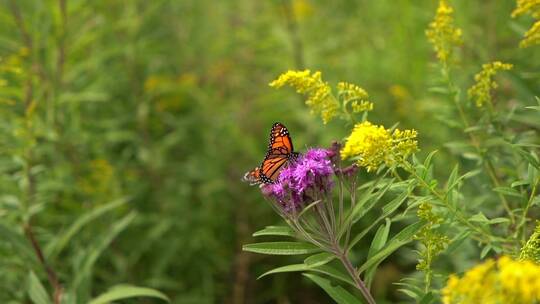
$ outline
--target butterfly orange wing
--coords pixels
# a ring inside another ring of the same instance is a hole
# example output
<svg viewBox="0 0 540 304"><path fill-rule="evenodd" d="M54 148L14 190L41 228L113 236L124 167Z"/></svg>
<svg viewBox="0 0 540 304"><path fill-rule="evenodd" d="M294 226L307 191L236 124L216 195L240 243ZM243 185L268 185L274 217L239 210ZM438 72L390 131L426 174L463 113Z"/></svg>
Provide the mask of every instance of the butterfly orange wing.
<svg viewBox="0 0 540 304"><path fill-rule="evenodd" d="M277 179L281 170L290 160L297 157L298 153L294 152L293 144L288 129L283 124L276 122L272 127L270 134L270 138L267 153L260 167L257 167L244 175L243 180L250 182L251 185L263 183L268 184L274 183Z"/></svg>

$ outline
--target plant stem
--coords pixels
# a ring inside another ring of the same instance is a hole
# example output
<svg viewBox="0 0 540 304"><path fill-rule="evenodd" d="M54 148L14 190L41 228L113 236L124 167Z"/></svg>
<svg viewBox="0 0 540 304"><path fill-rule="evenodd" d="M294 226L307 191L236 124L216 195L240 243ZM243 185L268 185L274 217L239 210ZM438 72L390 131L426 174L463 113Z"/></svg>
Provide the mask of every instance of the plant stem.
<svg viewBox="0 0 540 304"><path fill-rule="evenodd" d="M521 239L524 244L526 237L526 226L525 224L526 222L529 209L536 194L540 180L540 178L537 178L536 181L535 181L525 208L521 219L516 229L516 232L519 232L520 228L523 227L522 232Z"/></svg>
<svg viewBox="0 0 540 304"><path fill-rule="evenodd" d="M447 201L446 197L441 194L436 190L429 186L425 180L417 174L415 170L404 162L404 168L410 173L421 183L423 187L427 189L441 201L445 206L449 210L454 214L461 223L467 226L481 235L487 239L482 241L486 243L491 243L490 238L493 237L481 229L472 224L453 206Z"/></svg>
<svg viewBox="0 0 540 304"><path fill-rule="evenodd" d="M46 261L41 248L34 235L30 223L25 223L24 228L25 234L30 241L37 257L42 266L45 270L47 274L49 282L53 289L53 298L54 304L60 304L60 302L63 290L55 271L48 265Z"/></svg>
<svg viewBox="0 0 540 304"><path fill-rule="evenodd" d="M338 249L339 251L338 257L346 269L349 274L352 278L356 286L360 291L366 300L370 304L374 304L376 303L369 290L357 273L354 267L350 261L345 250Z"/></svg>
<svg viewBox="0 0 540 304"><path fill-rule="evenodd" d="M472 132L466 132L468 135L473 146L477 152L481 157L483 161L485 169L489 176L492 182L495 187L500 187L500 182L497 176L495 169L490 159L489 159L484 151L482 151L480 142ZM462 105L459 99L459 90L455 86L451 80L449 67L446 64L443 69L443 76L444 76L448 86L448 88L453 97L453 101L457 108L461 119L465 129L469 129L470 125ZM506 198L502 193L497 193L504 207L510 218L512 224L516 223L514 215L511 210L508 202Z"/></svg>

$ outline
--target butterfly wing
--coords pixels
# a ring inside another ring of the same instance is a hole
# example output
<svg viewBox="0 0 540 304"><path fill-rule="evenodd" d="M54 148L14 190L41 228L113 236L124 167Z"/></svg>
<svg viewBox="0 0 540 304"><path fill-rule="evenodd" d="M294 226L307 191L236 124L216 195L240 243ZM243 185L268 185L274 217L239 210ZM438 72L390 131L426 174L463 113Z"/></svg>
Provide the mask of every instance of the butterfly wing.
<svg viewBox="0 0 540 304"><path fill-rule="evenodd" d="M265 183L272 183L276 181L281 170L292 158L296 158L297 154L294 151L293 143L288 130L283 124L276 122L272 127L270 134L270 140L268 150L265 158L261 166L261 181Z"/></svg>
<svg viewBox="0 0 540 304"><path fill-rule="evenodd" d="M260 166L255 168L245 173L242 179L242 181L249 182L250 185L254 185L262 183L261 182L261 178L260 174L261 170Z"/></svg>
<svg viewBox="0 0 540 304"><path fill-rule="evenodd" d="M244 175L243 180L248 182L252 185L264 183L267 184L271 184L275 182L279 176L280 172L289 161L297 157L298 153L294 152L293 144L288 129L282 124L277 122L271 127L269 143L267 153L260 167L257 167Z"/></svg>
<svg viewBox="0 0 540 304"><path fill-rule="evenodd" d="M288 130L282 123L277 122L273 124L270 134L270 140L267 155L290 155L294 150L293 144Z"/></svg>

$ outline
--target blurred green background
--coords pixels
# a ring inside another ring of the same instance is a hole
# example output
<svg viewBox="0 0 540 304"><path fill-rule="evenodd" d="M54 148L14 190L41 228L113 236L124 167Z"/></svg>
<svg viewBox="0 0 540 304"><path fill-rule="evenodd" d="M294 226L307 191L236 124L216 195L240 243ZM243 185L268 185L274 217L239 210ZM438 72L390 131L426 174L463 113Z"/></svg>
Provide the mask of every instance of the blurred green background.
<svg viewBox="0 0 540 304"><path fill-rule="evenodd" d="M22 237L22 223L29 220L50 264L71 296L86 300L121 282L156 288L169 296L174 303L331 303L329 296L297 274L282 274L255 280L262 272L295 259L270 257L241 252L241 245L252 241L251 232L281 221L263 201L258 189L239 181L244 172L259 164L264 155L270 125L277 120L287 125L300 152L311 146L328 146L332 140L346 137L351 127L337 122L323 125L318 118L310 115L301 98L291 90L273 90L267 84L288 69L322 70L324 78L332 84L345 80L365 87L376 107L369 120L390 126L399 121L401 127L418 129L422 154L439 148L438 169L442 172L451 171L453 154L445 145L456 131L444 124L444 115L452 105L428 91L437 77L434 55L423 32L435 13L437 0L335 1L309 0L258 1L72 0L0 0L0 99L1 129L0 222L5 230ZM538 48L518 49L520 37L530 24L528 18L510 19L515 2L491 0L478 1L454 0L457 23L463 30L465 43L459 54L458 81L468 87L484 62L499 60L514 63L515 69L500 82L499 95L533 104L535 95L540 95ZM0 303L29 303L24 285L30 268L36 272L47 289L46 274L21 249L0 240ZM404 300L393 284L414 270L415 256L397 253L381 266L373 290L380 303ZM155 303L150 298L132 303Z"/></svg>

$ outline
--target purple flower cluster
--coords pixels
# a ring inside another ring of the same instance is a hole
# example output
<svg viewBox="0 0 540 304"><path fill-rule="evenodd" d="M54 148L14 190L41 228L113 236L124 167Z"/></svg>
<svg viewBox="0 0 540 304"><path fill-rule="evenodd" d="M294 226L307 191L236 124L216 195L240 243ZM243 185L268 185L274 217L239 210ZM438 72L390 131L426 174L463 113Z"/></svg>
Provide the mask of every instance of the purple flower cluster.
<svg viewBox="0 0 540 304"><path fill-rule="evenodd" d="M276 183L264 186L262 190L265 195L274 199L283 209L287 213L298 210L306 204L324 197L333 188L332 176L334 172L333 166L330 159L332 152L326 149L315 148L309 150L281 171L278 179Z"/></svg>

